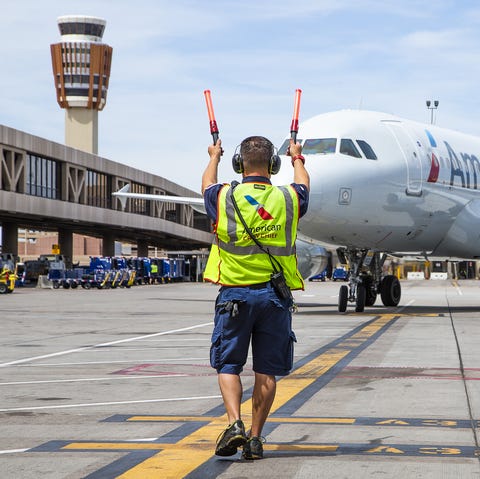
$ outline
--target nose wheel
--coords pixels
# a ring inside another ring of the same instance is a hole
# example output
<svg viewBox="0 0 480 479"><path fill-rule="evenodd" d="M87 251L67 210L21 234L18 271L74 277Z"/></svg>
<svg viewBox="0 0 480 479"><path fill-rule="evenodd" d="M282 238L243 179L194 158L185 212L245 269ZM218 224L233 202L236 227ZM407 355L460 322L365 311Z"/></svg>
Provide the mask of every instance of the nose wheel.
<svg viewBox="0 0 480 479"><path fill-rule="evenodd" d="M342 285L340 288L339 292L338 307L338 311L343 313L344 312L345 312L347 308L349 294L347 285Z"/></svg>
<svg viewBox="0 0 480 479"><path fill-rule="evenodd" d="M376 300L377 295L380 295L384 306L394 307L399 304L401 296L401 287L400 282L396 276L392 275L382 276L382 268L387 254L384 254L381 259L379 252L370 252L366 250L337 249L337 253L339 258L343 264L349 264L350 270L349 285L341 285L338 298L338 311L342 313L346 312L348 303L355 303L355 312L363 312L366 306L373 306Z"/></svg>
<svg viewBox="0 0 480 479"><path fill-rule="evenodd" d="M342 313L346 311L347 307L349 301L355 303L355 312L363 312L366 305L367 299L367 293L366 289L364 285L357 285L355 289L350 288L350 292L348 286L342 285L339 290L338 307L338 311Z"/></svg>
<svg viewBox="0 0 480 479"><path fill-rule="evenodd" d="M366 304L366 290L365 286L361 285L357 285L357 293L355 301L355 306L356 304L355 311L358 312L363 312Z"/></svg>

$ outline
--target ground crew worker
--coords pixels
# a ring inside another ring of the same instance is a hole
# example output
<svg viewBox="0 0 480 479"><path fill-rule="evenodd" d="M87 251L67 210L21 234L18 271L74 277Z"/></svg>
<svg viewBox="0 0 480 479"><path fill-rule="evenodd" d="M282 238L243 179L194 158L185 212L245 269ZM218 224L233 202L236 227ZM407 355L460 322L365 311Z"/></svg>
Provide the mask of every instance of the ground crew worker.
<svg viewBox="0 0 480 479"><path fill-rule="evenodd" d="M204 280L221 285L215 308L215 319L210 356L211 366L217 370L219 385L230 424L218 439L215 454L221 456L233 456L242 445L245 459L259 459L263 458L262 431L276 393L276 376L287 375L293 366L293 344L296 340L291 325L292 300L289 289L303 289L304 284L297 267L295 244L298 219L307 212L309 193L309 176L305 168L301 145L291 140L289 151L293 168L293 184L280 187L273 186L269 178L280 169L280 160L272 143L264 137L252 136L243 140L232 160L234 170L244 177L239 185L219 184L217 180L218 166L223 151L219 140L208 148L210 159L202 177L202 189L207 213L214 223L215 238L204 273ZM246 434L241 417L242 386L240 374L246 362L250 340L252 344L253 366L255 380L252 401L252 423L250 433ZM289 298L279 297L271 282L273 264L280 265L286 280ZM263 250L251 239L251 233L262 244ZM242 224L238 212L243 217L248 229ZM237 212L233 204L233 200L237 205Z"/></svg>
<svg viewBox="0 0 480 479"><path fill-rule="evenodd" d="M158 266L156 262L152 262L151 265L151 283L154 284L158 277Z"/></svg>

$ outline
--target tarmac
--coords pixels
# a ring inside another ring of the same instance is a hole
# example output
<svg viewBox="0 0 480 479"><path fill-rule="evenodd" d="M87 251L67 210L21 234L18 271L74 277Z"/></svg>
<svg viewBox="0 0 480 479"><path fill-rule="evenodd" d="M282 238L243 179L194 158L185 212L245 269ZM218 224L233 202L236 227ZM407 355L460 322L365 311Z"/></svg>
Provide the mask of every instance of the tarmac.
<svg viewBox="0 0 480 479"><path fill-rule="evenodd" d="M1 340L0 357L0 468L2 479L41 479L260 478L403 478L480 478L480 356L480 282L474 280L454 282L448 281L402 281L402 300L398 308L370 307L358 314L350 304L345 314L337 313L338 282L310 282L294 295L300 308L293 318L296 337L294 371L278 381L277 396L264 431L265 459L246 462L238 455L223 459L214 455L215 440L227 424L215 372L209 365L209 351L216 286L198 283L135 286L130 289L84 290L17 288L12 294L0 295ZM242 375L244 387L243 418L248 428L253 374L249 360Z"/></svg>

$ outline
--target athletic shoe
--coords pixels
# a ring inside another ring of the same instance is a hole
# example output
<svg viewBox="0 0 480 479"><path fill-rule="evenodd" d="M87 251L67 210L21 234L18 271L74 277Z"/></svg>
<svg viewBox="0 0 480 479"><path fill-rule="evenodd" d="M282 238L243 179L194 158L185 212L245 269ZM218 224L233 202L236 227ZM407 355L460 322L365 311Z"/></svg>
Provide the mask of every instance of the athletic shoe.
<svg viewBox="0 0 480 479"><path fill-rule="evenodd" d="M215 454L219 456L232 456L237 452L237 448L244 445L247 441L247 439L243 422L241 420L237 420L232 424L228 426L218 438L216 447Z"/></svg>
<svg viewBox="0 0 480 479"><path fill-rule="evenodd" d="M263 444L266 440L262 437L250 437L247 441L243 447L243 451L242 455L244 459L250 460L261 459L263 458Z"/></svg>

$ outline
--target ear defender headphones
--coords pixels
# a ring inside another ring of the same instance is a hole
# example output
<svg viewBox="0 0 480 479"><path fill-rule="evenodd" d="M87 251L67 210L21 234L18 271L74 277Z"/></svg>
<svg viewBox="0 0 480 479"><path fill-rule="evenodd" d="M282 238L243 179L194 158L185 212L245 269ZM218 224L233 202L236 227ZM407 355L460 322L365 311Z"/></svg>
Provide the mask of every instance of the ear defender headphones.
<svg viewBox="0 0 480 479"><path fill-rule="evenodd" d="M271 151L272 153L268 165L268 170L269 174L274 175L278 173L280 169L281 165L281 160L273 144L269 140L265 139L271 147ZM249 137L236 147L234 155L232 157L232 166L235 173L240 174L244 173L244 168L243 159L240 151L243 143L250 140Z"/></svg>

